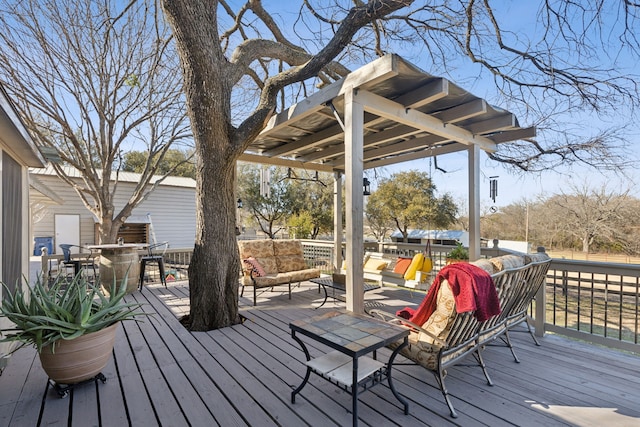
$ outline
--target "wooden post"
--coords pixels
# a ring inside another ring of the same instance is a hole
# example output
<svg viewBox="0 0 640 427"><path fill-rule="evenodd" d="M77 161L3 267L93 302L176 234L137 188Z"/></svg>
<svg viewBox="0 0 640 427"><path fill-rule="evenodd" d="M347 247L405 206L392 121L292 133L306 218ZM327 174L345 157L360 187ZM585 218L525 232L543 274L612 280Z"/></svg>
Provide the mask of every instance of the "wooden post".
<svg viewBox="0 0 640 427"><path fill-rule="evenodd" d="M342 174L339 172L335 172L334 175L334 257L333 255L334 262L333 269L335 273L339 273L341 268L343 258L342 253L343 228L342 223Z"/></svg>
<svg viewBox="0 0 640 427"><path fill-rule="evenodd" d="M346 281L346 309L355 313L364 313L363 268L363 255L364 251L363 232L363 153L364 111L363 105L355 101L354 88L349 88L344 95L345 109L344 115L345 127L345 142L346 212L346 258L347 262Z"/></svg>
<svg viewBox="0 0 640 427"><path fill-rule="evenodd" d="M480 148L476 143L469 146L468 153L469 207L469 260L474 261L480 258L481 254L480 241L480 168L479 164Z"/></svg>

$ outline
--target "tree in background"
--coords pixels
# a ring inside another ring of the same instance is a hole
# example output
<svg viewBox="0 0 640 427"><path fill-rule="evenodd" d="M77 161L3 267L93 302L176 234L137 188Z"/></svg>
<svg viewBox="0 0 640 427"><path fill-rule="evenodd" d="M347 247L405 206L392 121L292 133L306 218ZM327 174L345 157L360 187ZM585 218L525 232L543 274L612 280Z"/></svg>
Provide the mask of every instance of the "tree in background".
<svg viewBox="0 0 640 427"><path fill-rule="evenodd" d="M197 235L189 273L191 330L204 330L226 326L240 321L238 314L238 279L240 262L235 237L235 163L281 104L295 102L296 98L305 96L313 84L332 82L348 73L348 66L357 66L389 51L427 57L433 74L454 73L456 67L476 67L479 76L487 74L495 83L502 98L518 111L536 116L529 120L547 132L547 139L523 141L492 154L492 158L528 170L554 167L559 163L582 161L600 167L618 167L627 161L614 144L621 141L616 133L601 133L589 138L572 138L557 120L561 113L618 113L620 105L639 106L637 78L629 74L630 70L615 63L622 50L638 63L638 4L627 1L615 2L617 9L602 1L587 3L564 0L540 3L539 25L507 28L515 21L513 13L497 16L489 1L450 1L376 0L353 2L351 9L337 1L302 1L298 9L289 2L283 10L282 2L270 2L268 7L279 15L269 13L260 0L248 0L236 9L227 0L160 0L174 33L184 76L187 111L191 121L197 156ZM248 100L240 118L232 110L232 99ZM299 17L291 20L290 10L299 10Z"/></svg>
<svg viewBox="0 0 640 427"><path fill-rule="evenodd" d="M307 239L311 238L314 230L313 221L311 214L307 211L303 211L297 214L294 214L288 218L287 223L288 228L290 237L296 239Z"/></svg>
<svg viewBox="0 0 640 427"><path fill-rule="evenodd" d="M612 191L604 186L595 189L586 184L578 185L570 184L566 191L533 201L527 200L518 201L502 208L498 212L482 214L481 227L485 238L492 239L529 241L533 246L543 246L551 250L575 249L585 253L604 252L637 255L640 251L640 200L629 196L629 191Z"/></svg>
<svg viewBox="0 0 640 427"><path fill-rule="evenodd" d="M436 197L436 188L427 173L414 170L406 172L400 172L380 181L376 190L369 196L365 210L365 215L369 218L376 218L376 223L392 222L398 230L402 233L404 241L407 241L409 228L428 229L445 229L455 222L458 210L450 195L446 194L441 197Z"/></svg>
<svg viewBox="0 0 640 427"><path fill-rule="evenodd" d="M169 28L164 23L162 14L153 0L143 0L125 3L116 1L64 0L45 2L38 0L6 0L0 6L0 44L0 79L17 106L21 116L37 145L54 150L62 161L52 165L59 177L73 187L87 209L98 218L101 243L115 242L118 230L135 208L162 182L149 183L171 145L190 138L190 130L184 107L181 76L176 71L178 65ZM146 147L148 160L141 172L141 179L122 208L114 205L114 197L117 189L121 155L135 147ZM75 172L80 172L81 181L74 179Z"/></svg>
<svg viewBox="0 0 640 427"><path fill-rule="evenodd" d="M162 161L158 161L157 174L162 175L178 176L191 178L195 179L196 173L193 158L193 150L168 149L163 157ZM149 158L146 152L138 151L131 151L124 154L121 169L123 171L142 173L148 168L150 163L156 163L155 159Z"/></svg>
<svg viewBox="0 0 640 427"><path fill-rule="evenodd" d="M292 214L309 220L310 232L308 238L316 239L319 234L328 233L332 233L334 225L333 222L333 180L330 174L317 172L317 174L309 175L303 172L292 170L295 175L289 182L291 189Z"/></svg>
<svg viewBox="0 0 640 427"><path fill-rule="evenodd" d="M291 211L292 201L290 189L285 181L286 173L282 168L272 166L266 167L250 164L242 167L238 177L238 196L243 202L243 210L247 211L255 224L271 239L275 238L277 233L283 230L287 217ZM268 182L264 182L263 176L269 176ZM268 193L263 190L265 185L269 186Z"/></svg>
<svg viewBox="0 0 640 427"><path fill-rule="evenodd" d="M243 210L250 212L254 223L262 231L272 238L286 226L295 228L297 238L316 238L320 232L330 232L333 228L333 190L328 183L330 178L328 174L306 175L302 172L287 168L271 166L261 166L250 164L240 164L238 176L238 196L243 202ZM268 195L264 187L268 185Z"/></svg>
<svg viewBox="0 0 640 427"><path fill-rule="evenodd" d="M547 218L552 222L558 224L564 233L580 242L582 252L588 253L592 244L598 242L602 243L625 242L629 236L623 234L633 217L638 218L637 214L631 210L631 198L628 191L622 192L610 192L604 185L598 189L589 188L586 184L581 187L572 186L573 192L569 194L563 192L550 198L547 202Z"/></svg>
<svg viewBox="0 0 640 427"><path fill-rule="evenodd" d="M376 240L380 242L384 241L394 228L394 225L390 217L387 216L381 198L370 200L372 199L368 197L365 207L364 217L366 226L368 226L369 231Z"/></svg>

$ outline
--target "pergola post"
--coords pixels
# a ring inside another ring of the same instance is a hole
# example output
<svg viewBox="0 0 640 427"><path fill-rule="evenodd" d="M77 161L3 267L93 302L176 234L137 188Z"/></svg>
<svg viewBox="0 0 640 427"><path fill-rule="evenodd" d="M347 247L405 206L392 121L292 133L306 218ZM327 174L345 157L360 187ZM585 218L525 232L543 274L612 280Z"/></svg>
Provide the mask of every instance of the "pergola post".
<svg viewBox="0 0 640 427"><path fill-rule="evenodd" d="M364 124L364 106L354 100L354 88L347 88L344 98L344 122L345 126L344 135L345 152L346 204L346 259L347 263L346 280L346 309L355 313L364 313L363 273L363 255L364 251L363 232L363 146Z"/></svg>
<svg viewBox="0 0 640 427"><path fill-rule="evenodd" d="M342 251L343 229L342 222L342 176L341 172L334 172L334 199L333 203L334 209L334 254L333 258L334 260L333 271L339 274L341 267L343 258Z"/></svg>
<svg viewBox="0 0 640 427"><path fill-rule="evenodd" d="M481 254L480 233L480 166L479 162L480 154L480 146L473 144L468 147L468 165L469 193L469 260L474 261L480 258Z"/></svg>

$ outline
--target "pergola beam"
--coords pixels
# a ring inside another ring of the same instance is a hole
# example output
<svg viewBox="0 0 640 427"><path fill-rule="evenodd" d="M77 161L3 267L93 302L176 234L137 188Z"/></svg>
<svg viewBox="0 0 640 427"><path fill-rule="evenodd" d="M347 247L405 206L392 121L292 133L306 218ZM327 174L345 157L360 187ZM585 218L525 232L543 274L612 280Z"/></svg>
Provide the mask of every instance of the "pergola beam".
<svg viewBox="0 0 640 427"><path fill-rule="evenodd" d="M439 147L426 147L422 150L391 157L386 157L378 160L368 161L365 160L365 169L368 169L396 164L403 162L425 158L467 150L469 146L453 143L449 143Z"/></svg>
<svg viewBox="0 0 640 427"><path fill-rule="evenodd" d="M495 142L482 136L475 135L463 128L450 124L446 124L441 120L429 115L413 109L404 106L393 101L365 90L359 90L355 95L355 99L365 107L365 110L402 124L413 126L430 133L442 136L446 139L454 140L467 145L477 145L485 151L493 152L497 149Z"/></svg>
<svg viewBox="0 0 640 427"><path fill-rule="evenodd" d="M294 121L300 120L313 114L324 108L326 103L340 96L344 96L345 91L355 87L359 87L365 85L373 85L378 81L384 81L398 74L395 55L386 55L365 65L359 69L350 73L345 77L327 86L320 91L313 94L296 104L275 115L270 119L262 133L265 134L285 128Z"/></svg>
<svg viewBox="0 0 640 427"><path fill-rule="evenodd" d="M258 155L245 153L240 156L238 160L248 162L295 168L324 172L333 172L334 169L331 165L327 164L308 162L303 162L292 159L286 159L278 157L269 157Z"/></svg>

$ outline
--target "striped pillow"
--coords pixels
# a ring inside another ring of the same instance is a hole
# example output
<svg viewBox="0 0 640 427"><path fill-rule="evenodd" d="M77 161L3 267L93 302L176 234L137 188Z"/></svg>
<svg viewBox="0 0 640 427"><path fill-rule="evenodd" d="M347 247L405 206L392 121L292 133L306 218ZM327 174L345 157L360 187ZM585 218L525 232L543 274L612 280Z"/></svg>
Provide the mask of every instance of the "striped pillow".
<svg viewBox="0 0 640 427"><path fill-rule="evenodd" d="M257 260L253 257L250 257L243 260L247 268L251 270L253 274L251 275L254 277L263 277L267 275L264 269Z"/></svg>

